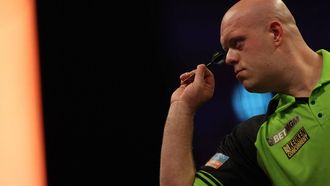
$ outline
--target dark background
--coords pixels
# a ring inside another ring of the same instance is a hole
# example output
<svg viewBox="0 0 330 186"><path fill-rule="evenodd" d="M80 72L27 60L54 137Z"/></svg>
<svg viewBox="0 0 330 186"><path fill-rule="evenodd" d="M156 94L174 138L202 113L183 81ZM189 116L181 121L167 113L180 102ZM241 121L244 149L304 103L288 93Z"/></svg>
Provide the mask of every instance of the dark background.
<svg viewBox="0 0 330 186"><path fill-rule="evenodd" d="M120 2L108 1L91 1L37 0L37 7L44 122L48 181L49 186L142 185L158 185L159 165L162 131L168 108L171 93L179 84L178 77L181 73L193 69L198 63L206 63L214 52L220 48L219 37L219 24L224 13L236 1L220 0L191 1L185 0L124 1ZM214 151L221 138L239 122L233 113L230 102L233 86L238 82L233 78L231 67L212 68L217 81L215 97L200 109L196 116L196 126L194 142L194 151L197 165L204 163ZM309 1L286 1L293 14L307 42L315 50L321 48L330 49L329 26L329 7L320 3L314 4Z"/></svg>

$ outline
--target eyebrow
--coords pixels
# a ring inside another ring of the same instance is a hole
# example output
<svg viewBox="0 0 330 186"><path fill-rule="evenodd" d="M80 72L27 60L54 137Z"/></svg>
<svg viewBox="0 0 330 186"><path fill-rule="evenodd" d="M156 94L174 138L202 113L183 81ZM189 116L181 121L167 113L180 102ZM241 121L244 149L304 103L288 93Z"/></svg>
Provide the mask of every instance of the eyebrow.
<svg viewBox="0 0 330 186"><path fill-rule="evenodd" d="M231 37L229 40L224 40L224 43L223 48L226 52L228 50L228 46L229 48L235 44L235 42L240 41L246 40L244 39L247 37L240 35L238 36ZM225 46L228 45L227 47Z"/></svg>

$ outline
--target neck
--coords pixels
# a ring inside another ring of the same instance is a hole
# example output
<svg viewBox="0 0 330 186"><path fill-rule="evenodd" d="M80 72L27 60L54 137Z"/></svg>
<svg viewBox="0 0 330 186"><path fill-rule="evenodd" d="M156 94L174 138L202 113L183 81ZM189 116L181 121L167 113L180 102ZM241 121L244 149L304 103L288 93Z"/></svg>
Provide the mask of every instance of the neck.
<svg viewBox="0 0 330 186"><path fill-rule="evenodd" d="M290 75L286 78L289 78L289 83L285 89L279 92L297 97L309 97L311 94L317 83L320 79L322 70L322 57L315 52L308 48L308 50L301 52L302 55L298 55L294 57L292 65L290 69L285 71Z"/></svg>

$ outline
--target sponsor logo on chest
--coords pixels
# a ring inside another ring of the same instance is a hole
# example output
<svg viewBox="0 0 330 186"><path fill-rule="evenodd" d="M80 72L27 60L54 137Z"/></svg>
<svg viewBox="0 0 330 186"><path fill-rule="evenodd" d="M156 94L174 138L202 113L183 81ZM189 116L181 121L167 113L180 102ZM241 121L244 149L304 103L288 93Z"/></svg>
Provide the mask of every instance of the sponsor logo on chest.
<svg viewBox="0 0 330 186"><path fill-rule="evenodd" d="M303 127L299 129L299 130L296 134L289 142L285 144L282 148L286 154L289 159L293 157L298 151L310 138L308 134L304 128Z"/></svg>
<svg viewBox="0 0 330 186"><path fill-rule="evenodd" d="M279 142L287 136L287 135L290 131L300 120L299 116L296 116L288 122L282 130L281 130L277 133L272 136L267 138L267 141L270 146L271 146Z"/></svg>

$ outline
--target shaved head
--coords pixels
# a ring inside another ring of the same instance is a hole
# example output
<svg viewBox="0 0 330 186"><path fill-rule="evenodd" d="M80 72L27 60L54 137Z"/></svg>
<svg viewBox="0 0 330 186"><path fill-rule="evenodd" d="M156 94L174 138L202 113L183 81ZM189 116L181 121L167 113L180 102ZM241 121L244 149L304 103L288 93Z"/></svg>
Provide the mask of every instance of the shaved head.
<svg viewBox="0 0 330 186"><path fill-rule="evenodd" d="M318 61L322 60L319 55L312 50L305 42L296 24L296 21L288 8L282 0L240 0L229 9L225 14L221 22L220 35L220 42L224 50L227 51L225 63L233 66L236 77L243 85L248 90L252 92L264 92L271 91L288 93L292 95L300 91L295 85L293 79L300 80L300 73L309 71L310 66L309 61ZM308 93L311 84L315 82L307 84L305 79L301 81L303 85L301 89L308 87ZM320 69L317 65L314 69L318 70ZM292 73L294 70L296 74Z"/></svg>
<svg viewBox="0 0 330 186"><path fill-rule="evenodd" d="M253 26L267 24L268 21L276 20L280 22L284 25L296 25L294 18L289 10L285 4L280 0L241 0L231 7L226 13L223 18L221 25L221 30L227 26L227 24L231 24L236 23Z"/></svg>

